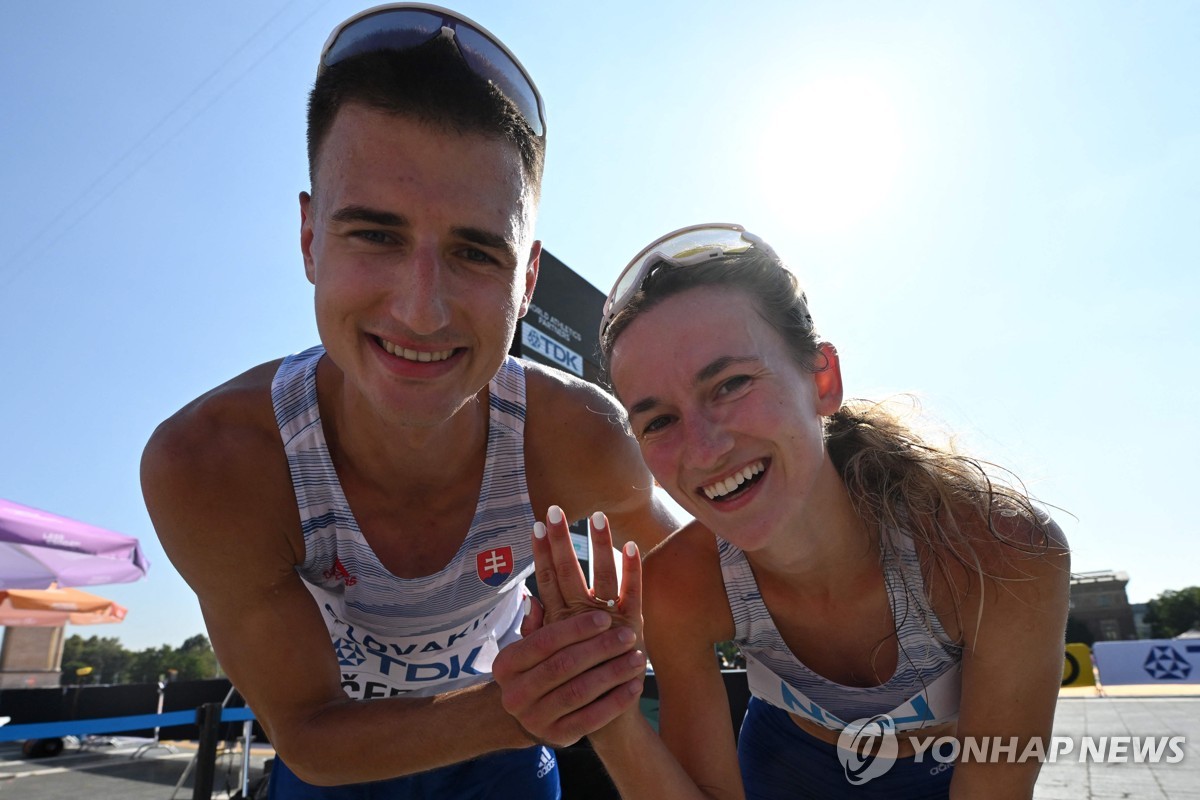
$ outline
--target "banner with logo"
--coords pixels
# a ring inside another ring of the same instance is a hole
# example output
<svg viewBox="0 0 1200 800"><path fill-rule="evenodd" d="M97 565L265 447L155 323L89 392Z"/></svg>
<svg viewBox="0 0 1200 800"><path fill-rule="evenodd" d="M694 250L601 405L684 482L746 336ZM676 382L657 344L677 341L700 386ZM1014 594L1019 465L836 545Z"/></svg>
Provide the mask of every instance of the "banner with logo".
<svg viewBox="0 0 1200 800"><path fill-rule="evenodd" d="M1099 672L1100 681L1106 685L1152 684L1161 685L1184 684L1200 684L1200 640L1188 640L1157 639L1153 640L1098 642L1093 646L1093 657Z"/></svg>
<svg viewBox="0 0 1200 800"><path fill-rule="evenodd" d="M1061 687L1087 687L1095 685L1093 662L1090 648L1086 645L1079 642L1066 645Z"/></svg>

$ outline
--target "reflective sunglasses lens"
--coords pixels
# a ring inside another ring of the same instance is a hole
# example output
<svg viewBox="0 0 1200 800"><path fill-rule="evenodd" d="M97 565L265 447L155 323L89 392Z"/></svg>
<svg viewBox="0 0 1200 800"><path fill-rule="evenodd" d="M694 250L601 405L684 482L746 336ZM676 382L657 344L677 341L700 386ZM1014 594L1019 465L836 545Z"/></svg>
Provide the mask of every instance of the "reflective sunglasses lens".
<svg viewBox="0 0 1200 800"><path fill-rule="evenodd" d="M744 239L740 231L710 228L701 230L689 231L672 238L654 248L653 255L680 265L691 265L713 257L746 251L753 245Z"/></svg>
<svg viewBox="0 0 1200 800"><path fill-rule="evenodd" d="M529 80L514 61L512 57L488 38L473 28L460 24L455 31L460 50L468 65L474 72L492 82L509 99L513 102L533 130L534 134L540 137L544 133L536 91Z"/></svg>
<svg viewBox="0 0 1200 800"><path fill-rule="evenodd" d="M629 265L619 278L612 290L604 312L609 317L622 308L641 286L647 275L647 266L660 260L681 266L690 266L716 256L744 252L752 247L753 243L744 239L741 231L729 228L715 228L709 227L682 232L650 246L646 252ZM606 318L602 324L602 328L608 323Z"/></svg>
<svg viewBox="0 0 1200 800"><path fill-rule="evenodd" d="M443 19L441 15L419 10L401 9L371 15L358 19L341 31L321 61L327 67L362 53L388 49L405 49L418 46L430 40L441 31Z"/></svg>

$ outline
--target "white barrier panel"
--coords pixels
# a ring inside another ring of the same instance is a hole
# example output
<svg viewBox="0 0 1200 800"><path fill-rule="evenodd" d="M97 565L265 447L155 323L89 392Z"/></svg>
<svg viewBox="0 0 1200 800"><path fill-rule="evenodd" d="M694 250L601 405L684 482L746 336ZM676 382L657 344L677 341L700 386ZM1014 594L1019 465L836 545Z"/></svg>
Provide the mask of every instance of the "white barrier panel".
<svg viewBox="0 0 1200 800"><path fill-rule="evenodd" d="M1151 640L1096 642L1093 646L1093 658L1098 669L1101 683L1106 685L1131 684L1200 684L1200 640L1181 640L1159 639Z"/></svg>

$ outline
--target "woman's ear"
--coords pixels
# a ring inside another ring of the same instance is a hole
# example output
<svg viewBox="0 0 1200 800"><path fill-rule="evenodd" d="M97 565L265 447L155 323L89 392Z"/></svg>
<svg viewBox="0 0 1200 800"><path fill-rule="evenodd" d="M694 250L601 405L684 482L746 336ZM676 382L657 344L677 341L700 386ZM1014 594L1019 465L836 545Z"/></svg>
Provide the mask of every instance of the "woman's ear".
<svg viewBox="0 0 1200 800"><path fill-rule="evenodd" d="M833 344L823 341L819 346L820 356L813 377L817 392L816 396L818 413L823 416L831 416L842 406L843 390L839 355Z"/></svg>

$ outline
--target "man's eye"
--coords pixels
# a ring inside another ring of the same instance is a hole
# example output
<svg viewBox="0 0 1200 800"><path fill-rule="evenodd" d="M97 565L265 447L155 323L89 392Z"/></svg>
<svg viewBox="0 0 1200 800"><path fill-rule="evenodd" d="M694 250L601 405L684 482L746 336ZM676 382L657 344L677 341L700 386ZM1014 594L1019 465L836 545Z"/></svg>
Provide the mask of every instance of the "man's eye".
<svg viewBox="0 0 1200 800"><path fill-rule="evenodd" d="M480 263L490 263L494 260L491 255L484 251L477 248L465 248L462 252L463 257L467 260Z"/></svg>
<svg viewBox="0 0 1200 800"><path fill-rule="evenodd" d="M382 231L374 230L359 230L351 233L352 237L361 239L370 243L385 244L391 241L390 235Z"/></svg>

